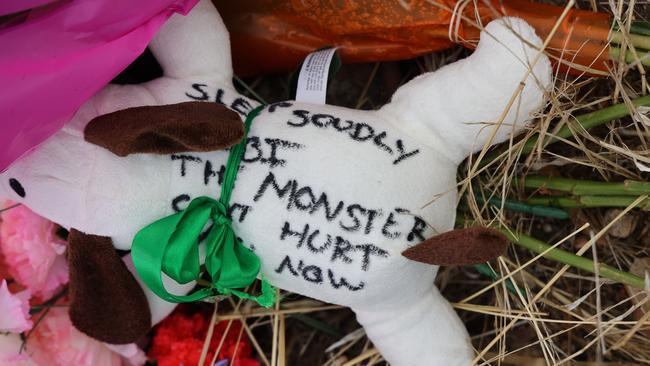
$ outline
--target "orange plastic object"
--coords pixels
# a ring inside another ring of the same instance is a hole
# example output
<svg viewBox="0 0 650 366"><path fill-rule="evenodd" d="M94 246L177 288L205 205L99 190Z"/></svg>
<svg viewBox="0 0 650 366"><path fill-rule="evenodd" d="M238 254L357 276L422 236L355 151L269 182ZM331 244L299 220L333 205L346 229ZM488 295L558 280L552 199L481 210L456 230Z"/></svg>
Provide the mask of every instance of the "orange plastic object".
<svg viewBox="0 0 650 366"><path fill-rule="evenodd" d="M453 46L451 38L470 47L479 39L476 24L486 24L492 19L505 15L518 16L528 21L545 40L565 8L519 0L509 0L475 3L471 1L457 2L453 0L287 0L283 1L259 0L214 1L231 33L234 66L239 76L294 70L308 53L326 46L338 46L343 62L365 62L407 59ZM587 71L591 74L606 70L609 55L608 40L611 21L607 14L571 9L558 28L547 47L547 53L561 68L577 74ZM460 19L458 26L449 26L453 19Z"/></svg>

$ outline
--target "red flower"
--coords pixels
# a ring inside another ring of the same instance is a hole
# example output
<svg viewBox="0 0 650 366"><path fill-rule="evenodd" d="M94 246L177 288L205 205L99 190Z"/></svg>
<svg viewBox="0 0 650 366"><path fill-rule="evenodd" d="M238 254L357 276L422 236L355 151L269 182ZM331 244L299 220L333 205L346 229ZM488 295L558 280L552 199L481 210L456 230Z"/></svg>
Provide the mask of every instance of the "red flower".
<svg viewBox="0 0 650 366"><path fill-rule="evenodd" d="M156 360L159 366L198 365L200 357L209 326L209 320L201 313L195 313L190 317L177 310L164 320L157 326L149 353L149 357ZM205 366L214 357L214 353L221 344L217 360L227 359L231 360L229 366L260 366L259 362L251 358L252 354L252 349L246 334L242 332L242 325L240 321L232 321L228 330L228 321L220 321L215 327L207 354Z"/></svg>

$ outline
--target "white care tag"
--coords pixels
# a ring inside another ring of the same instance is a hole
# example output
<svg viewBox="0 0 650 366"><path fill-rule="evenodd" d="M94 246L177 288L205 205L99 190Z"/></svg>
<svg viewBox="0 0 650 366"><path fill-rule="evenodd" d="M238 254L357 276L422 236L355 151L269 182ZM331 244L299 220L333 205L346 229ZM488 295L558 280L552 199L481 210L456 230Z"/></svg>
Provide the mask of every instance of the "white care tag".
<svg viewBox="0 0 650 366"><path fill-rule="evenodd" d="M326 98L327 84L330 65L337 48L331 48L314 52L308 55L302 65L297 83L296 94L296 101L317 104L326 104Z"/></svg>

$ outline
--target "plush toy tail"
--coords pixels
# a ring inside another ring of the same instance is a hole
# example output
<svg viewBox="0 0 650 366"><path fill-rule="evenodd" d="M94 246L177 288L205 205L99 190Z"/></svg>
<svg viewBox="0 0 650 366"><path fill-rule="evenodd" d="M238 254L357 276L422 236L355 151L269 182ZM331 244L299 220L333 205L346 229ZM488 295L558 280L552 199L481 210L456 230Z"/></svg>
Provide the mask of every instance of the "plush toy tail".
<svg viewBox="0 0 650 366"><path fill-rule="evenodd" d="M458 316L447 301L442 297L437 288L433 287L430 291L420 298L399 308L383 309L376 308L354 309L359 323L363 325L368 336L384 357L393 366L468 366L473 358L473 351L466 331ZM401 296L401 294L389 294L393 296Z"/></svg>

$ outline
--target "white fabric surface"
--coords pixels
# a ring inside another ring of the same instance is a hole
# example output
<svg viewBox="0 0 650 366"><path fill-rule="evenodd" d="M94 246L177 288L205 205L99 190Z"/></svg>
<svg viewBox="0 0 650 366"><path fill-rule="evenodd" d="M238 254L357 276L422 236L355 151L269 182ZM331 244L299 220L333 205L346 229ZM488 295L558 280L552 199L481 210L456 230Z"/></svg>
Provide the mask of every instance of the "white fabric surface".
<svg viewBox="0 0 650 366"><path fill-rule="evenodd" d="M261 258L263 276L277 287L328 302L351 307L377 347L392 365L465 365L473 355L466 331L456 314L433 285L437 267L411 262L399 254L405 249L430 236L453 229L457 195L455 177L458 163L467 155L482 148L536 53L509 30L509 26L536 47L542 43L525 21L509 18L489 23L473 56L411 80L396 92L391 103L376 111L361 111L332 106L288 102L267 107L254 121L231 202L235 231ZM150 47L165 70L165 76L142 85L108 86L84 105L64 129L0 176L0 195L25 204L34 211L58 223L87 233L110 236L118 249L128 249L137 230L188 205L190 199L205 195L217 197L220 190L219 171L228 158L225 151L163 155L139 154L121 158L83 140L83 127L95 116L134 106L168 104L194 100L223 103L243 116L259 104L238 94L233 87L229 40L224 26L210 1L201 1L187 17L175 15L153 40ZM500 142L523 129L531 114L543 105L544 91L552 85L549 60L543 55L491 143ZM175 305L164 302L145 288L156 323L169 313ZM26 192L25 198L18 197L8 184L10 177L19 180ZM174 291L188 291L190 286L175 286Z"/></svg>

